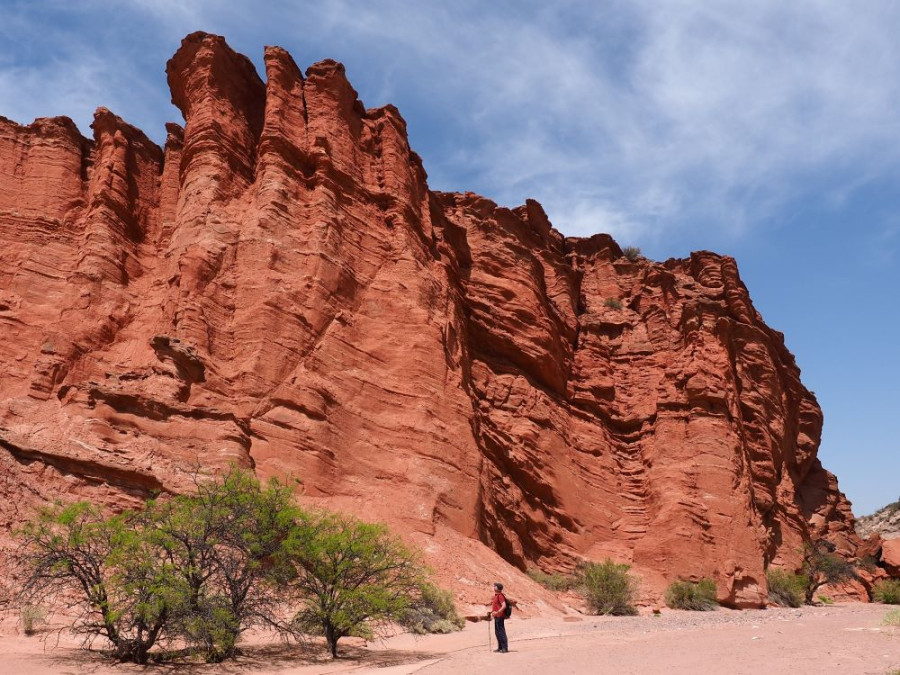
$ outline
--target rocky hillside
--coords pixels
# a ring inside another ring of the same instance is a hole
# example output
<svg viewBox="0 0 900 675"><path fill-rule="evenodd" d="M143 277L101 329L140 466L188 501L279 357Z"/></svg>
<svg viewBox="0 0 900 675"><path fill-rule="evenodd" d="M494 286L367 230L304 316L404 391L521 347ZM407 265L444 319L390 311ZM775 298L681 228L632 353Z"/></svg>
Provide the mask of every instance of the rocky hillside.
<svg viewBox="0 0 900 675"><path fill-rule="evenodd" d="M873 534L877 534L883 539L891 539L900 538L900 500L886 506L873 514L857 518L855 531L864 539Z"/></svg>
<svg viewBox="0 0 900 675"><path fill-rule="evenodd" d="M440 575L461 592L478 598L506 565L564 570L582 558L629 561L647 589L658 591L675 577L714 577L723 603L758 607L766 596L764 569L768 563L795 565L804 540L827 536L848 557L860 546L848 503L817 457L823 415L783 341L756 312L733 259L706 252L663 262L627 257L607 234L584 239L561 236L534 200L510 210L477 195L430 192L422 162L408 145L405 121L393 106L366 110L337 62L324 60L302 71L284 49L265 49L265 80L218 35L189 35L166 67L173 102L183 111L185 125L170 124L164 149L105 108L97 110L89 140L66 118L39 119L26 127L0 118L0 445L0 521L7 532L43 500L81 497L119 509L155 491L178 491L188 485L192 471L237 464L267 475L296 476L303 500L386 521L422 548Z"/></svg>

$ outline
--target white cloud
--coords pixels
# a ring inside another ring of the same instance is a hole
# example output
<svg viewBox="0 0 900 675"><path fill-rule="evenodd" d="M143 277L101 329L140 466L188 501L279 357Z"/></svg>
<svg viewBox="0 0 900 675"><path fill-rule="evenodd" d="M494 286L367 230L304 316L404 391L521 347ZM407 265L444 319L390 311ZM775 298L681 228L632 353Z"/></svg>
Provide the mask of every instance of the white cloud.
<svg viewBox="0 0 900 675"><path fill-rule="evenodd" d="M101 85L106 74L105 64L95 58L87 57L74 62L55 60L43 67L15 66L0 69L0 101L3 105L2 115L23 124L29 124L35 117L68 116L74 120L83 134L90 136L89 126L94 109L98 106L98 101L109 101L108 93Z"/></svg>

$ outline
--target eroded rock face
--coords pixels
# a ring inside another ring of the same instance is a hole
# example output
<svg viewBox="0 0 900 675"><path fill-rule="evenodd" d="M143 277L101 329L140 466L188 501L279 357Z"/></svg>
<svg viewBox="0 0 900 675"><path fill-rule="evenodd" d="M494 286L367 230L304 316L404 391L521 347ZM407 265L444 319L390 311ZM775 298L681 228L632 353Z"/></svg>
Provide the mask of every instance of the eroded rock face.
<svg viewBox="0 0 900 675"><path fill-rule="evenodd" d="M503 569L479 541L519 568L569 569L581 558L629 561L652 593L676 577L715 577L722 601L740 607L764 603L766 564L796 565L804 539L826 536L852 557L860 544L848 503L816 457L823 417L779 334L766 326L754 308L732 259L701 251L682 261L627 260L611 237L564 238L534 201L511 211L473 194L433 193L396 108L364 109L339 63L324 61L302 72L285 50L266 48L266 82L218 36L189 35L166 68L174 102L184 113L185 126L170 124L164 150L106 109L98 110L89 141L65 118L41 119L26 127L0 119L0 473L6 498L0 506L4 529L21 521L34 503L59 496L88 498L119 509L153 490L184 490L194 467L252 466L261 475L297 476L305 500L388 522L424 548L443 578L477 597Z"/></svg>

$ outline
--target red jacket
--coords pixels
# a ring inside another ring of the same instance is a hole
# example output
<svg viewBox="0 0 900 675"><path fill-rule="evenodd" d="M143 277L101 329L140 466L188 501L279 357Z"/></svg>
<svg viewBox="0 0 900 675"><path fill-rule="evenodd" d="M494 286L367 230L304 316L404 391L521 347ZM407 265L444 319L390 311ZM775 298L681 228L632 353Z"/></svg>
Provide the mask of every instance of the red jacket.
<svg viewBox="0 0 900 675"><path fill-rule="evenodd" d="M499 592L494 594L491 613L496 618L500 618L504 616L503 610L505 610L507 602L505 596Z"/></svg>

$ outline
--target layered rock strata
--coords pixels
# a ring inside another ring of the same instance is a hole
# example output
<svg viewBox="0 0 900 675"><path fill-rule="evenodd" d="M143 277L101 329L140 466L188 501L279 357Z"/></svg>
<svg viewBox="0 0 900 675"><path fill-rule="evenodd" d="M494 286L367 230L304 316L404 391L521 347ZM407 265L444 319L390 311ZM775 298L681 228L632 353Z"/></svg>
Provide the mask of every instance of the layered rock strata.
<svg viewBox="0 0 900 675"><path fill-rule="evenodd" d="M89 498L112 508L126 507L152 492L184 490L193 471L237 464L266 475L295 476L304 500L386 521L423 547L436 569L460 590L486 568L501 573L485 546L514 566L564 571L583 558L628 561L654 593L674 578L714 577L723 602L739 607L764 603L766 565L796 565L803 541L824 535L851 557L859 546L849 505L816 456L823 418L780 334L767 327L753 306L733 259L701 251L681 261L628 260L611 237L566 238L554 229L536 201L511 210L476 195L431 192L420 159L409 147L405 122L394 106L365 110L339 62L325 61L302 71L283 49L265 49L266 81L218 35L190 34L166 67L173 101L184 113L185 127L170 123L164 149L107 110L97 110L90 141L66 118L40 119L27 126L0 119L0 470L6 497L0 506L4 529L21 522L35 503L61 496Z"/></svg>

